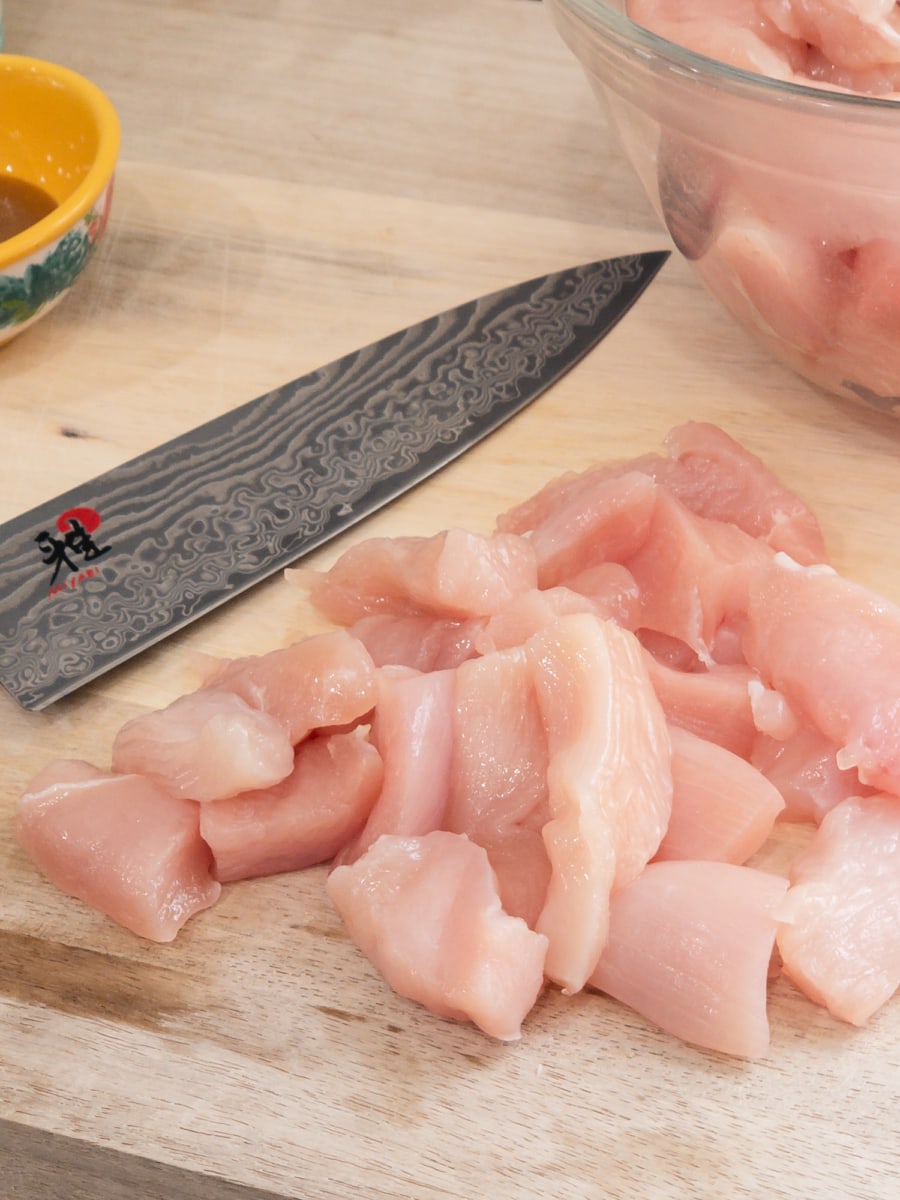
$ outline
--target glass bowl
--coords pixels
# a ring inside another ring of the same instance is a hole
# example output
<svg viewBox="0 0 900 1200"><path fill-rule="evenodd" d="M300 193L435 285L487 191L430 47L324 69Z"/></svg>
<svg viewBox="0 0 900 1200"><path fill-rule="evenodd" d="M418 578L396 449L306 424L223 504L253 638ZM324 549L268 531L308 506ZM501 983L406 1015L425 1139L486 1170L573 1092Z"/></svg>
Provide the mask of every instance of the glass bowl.
<svg viewBox="0 0 900 1200"><path fill-rule="evenodd" d="M768 350L812 383L828 391L900 416L900 102L774 80L728 66L664 40L628 19L624 0L548 0L554 22L607 110L630 163L675 244L716 298Z"/></svg>

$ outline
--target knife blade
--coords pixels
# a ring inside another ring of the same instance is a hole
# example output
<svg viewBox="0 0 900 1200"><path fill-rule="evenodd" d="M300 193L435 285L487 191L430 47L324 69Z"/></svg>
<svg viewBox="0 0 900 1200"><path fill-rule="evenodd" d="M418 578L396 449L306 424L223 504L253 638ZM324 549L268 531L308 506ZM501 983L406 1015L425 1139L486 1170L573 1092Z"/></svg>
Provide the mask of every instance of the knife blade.
<svg viewBox="0 0 900 1200"><path fill-rule="evenodd" d="M25 709L40 710L301 557L433 474L524 408L587 353L626 313L666 261L669 251L655 251L579 265L492 293L399 331L254 399L0 525L4 569L0 581L0 683Z"/></svg>

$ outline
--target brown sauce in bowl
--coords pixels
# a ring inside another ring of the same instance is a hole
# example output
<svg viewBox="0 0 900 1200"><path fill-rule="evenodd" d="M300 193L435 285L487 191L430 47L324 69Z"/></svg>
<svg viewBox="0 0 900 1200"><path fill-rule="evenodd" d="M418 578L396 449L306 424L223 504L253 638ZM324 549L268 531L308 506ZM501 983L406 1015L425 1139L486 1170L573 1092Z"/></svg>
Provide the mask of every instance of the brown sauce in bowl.
<svg viewBox="0 0 900 1200"><path fill-rule="evenodd" d="M14 177L0 173L0 243L23 231L53 211L57 206L56 201L40 187Z"/></svg>

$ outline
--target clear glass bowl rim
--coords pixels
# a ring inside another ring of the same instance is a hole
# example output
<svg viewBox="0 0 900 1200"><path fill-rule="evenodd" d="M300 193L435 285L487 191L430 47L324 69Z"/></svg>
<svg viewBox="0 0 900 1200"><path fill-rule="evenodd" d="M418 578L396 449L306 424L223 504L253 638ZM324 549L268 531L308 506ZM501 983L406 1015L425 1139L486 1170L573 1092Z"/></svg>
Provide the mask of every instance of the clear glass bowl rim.
<svg viewBox="0 0 900 1200"><path fill-rule="evenodd" d="M900 132L900 100L835 91L771 78L740 69L710 58L672 42L639 25L604 0L551 0L551 4L591 27L628 55L646 60L650 66L657 64L682 76L688 76L707 86L713 85L731 93L762 102L768 101L780 105L793 103L796 108L839 109L844 117L857 120L896 121Z"/></svg>

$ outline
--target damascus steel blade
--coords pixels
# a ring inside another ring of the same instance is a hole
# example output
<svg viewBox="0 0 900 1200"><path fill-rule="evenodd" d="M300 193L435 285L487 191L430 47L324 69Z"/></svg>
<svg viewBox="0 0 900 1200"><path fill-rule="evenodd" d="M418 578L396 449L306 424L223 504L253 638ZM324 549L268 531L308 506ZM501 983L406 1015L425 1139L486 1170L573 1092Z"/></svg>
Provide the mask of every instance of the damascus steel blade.
<svg viewBox="0 0 900 1200"><path fill-rule="evenodd" d="M585 355L626 313L669 256L662 250L582 265L493 293L387 337L224 414L0 526L0 682L24 708L38 710L162 639L333 537L425 479L520 411Z"/></svg>

